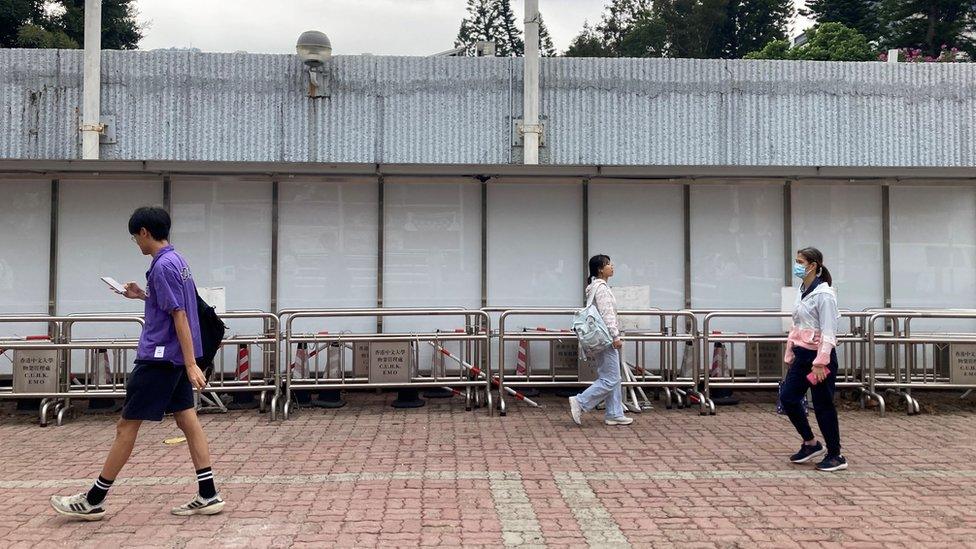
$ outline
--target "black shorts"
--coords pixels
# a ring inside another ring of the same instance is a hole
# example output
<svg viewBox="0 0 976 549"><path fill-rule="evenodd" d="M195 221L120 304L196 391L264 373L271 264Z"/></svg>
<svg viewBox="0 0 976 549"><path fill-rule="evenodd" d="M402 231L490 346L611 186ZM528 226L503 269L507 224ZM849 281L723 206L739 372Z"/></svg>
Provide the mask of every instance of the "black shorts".
<svg viewBox="0 0 976 549"><path fill-rule="evenodd" d="M183 366L175 366L169 362L147 362L137 361L134 370L129 376L126 386L126 396L122 413L123 419L161 421L165 413L174 413L195 407L192 385Z"/></svg>

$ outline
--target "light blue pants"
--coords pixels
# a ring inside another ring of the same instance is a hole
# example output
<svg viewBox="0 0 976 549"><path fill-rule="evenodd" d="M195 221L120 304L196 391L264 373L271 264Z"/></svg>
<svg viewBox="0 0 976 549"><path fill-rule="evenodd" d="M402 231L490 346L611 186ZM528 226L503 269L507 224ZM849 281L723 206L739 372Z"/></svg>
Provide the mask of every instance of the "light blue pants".
<svg viewBox="0 0 976 549"><path fill-rule="evenodd" d="M622 403L621 382L621 371L619 361L619 354L617 349L611 347L594 357L597 362L597 380L582 393L576 397L578 402L584 411L589 411L596 407L600 402L605 400L606 406L606 418L610 419L624 417L624 412Z"/></svg>

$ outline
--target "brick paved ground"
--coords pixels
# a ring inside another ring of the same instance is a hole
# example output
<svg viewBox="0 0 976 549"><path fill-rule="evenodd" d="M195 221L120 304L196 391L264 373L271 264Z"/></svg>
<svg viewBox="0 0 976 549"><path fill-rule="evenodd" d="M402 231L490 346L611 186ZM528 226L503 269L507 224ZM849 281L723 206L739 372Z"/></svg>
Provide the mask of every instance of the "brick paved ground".
<svg viewBox="0 0 976 549"><path fill-rule="evenodd" d="M51 493L75 493L89 485L113 436L111 416L82 416L61 427L40 428L4 404L0 416L0 544L7 546L285 547L292 546L502 546L509 545L670 547L820 547L976 546L976 403L945 403L934 412L911 418L894 411L885 418L846 407L841 416L844 443L852 468L844 473L822 474L784 461L797 444L787 419L775 415L769 394L705 419L690 410L654 410L640 415L632 427L604 427L598 414L588 414L583 429L571 424L561 398L542 396L543 410L514 405L505 419L464 412L461 400L433 401L422 410L396 411L385 405L393 396L353 394L347 407L337 411L303 410L286 422L271 424L251 411L205 416L220 488L229 505L220 516L177 518L167 511L193 494L192 470L185 445L167 446L160 441L178 433L171 421L144 427L134 457L108 498L108 517L100 523L71 523L55 515L46 502Z"/></svg>

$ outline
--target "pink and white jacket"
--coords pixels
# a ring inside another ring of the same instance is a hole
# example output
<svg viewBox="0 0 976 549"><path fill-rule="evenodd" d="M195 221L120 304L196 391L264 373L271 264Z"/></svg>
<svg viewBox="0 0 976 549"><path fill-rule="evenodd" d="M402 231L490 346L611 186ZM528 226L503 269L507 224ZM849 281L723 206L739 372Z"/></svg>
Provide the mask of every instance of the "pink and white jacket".
<svg viewBox="0 0 976 549"><path fill-rule="evenodd" d="M831 351L837 346L837 328L840 317L835 290L823 281L803 299L802 290L798 288L793 311L793 325L788 338L784 360L788 363L792 363L794 357L793 346L818 351L812 364L825 366L830 363Z"/></svg>
<svg viewBox="0 0 976 549"><path fill-rule="evenodd" d="M613 339L619 338L619 326L617 318L617 302L611 290L606 281L595 277L592 282L586 287L586 300L589 301L591 294L596 291L594 301Z"/></svg>

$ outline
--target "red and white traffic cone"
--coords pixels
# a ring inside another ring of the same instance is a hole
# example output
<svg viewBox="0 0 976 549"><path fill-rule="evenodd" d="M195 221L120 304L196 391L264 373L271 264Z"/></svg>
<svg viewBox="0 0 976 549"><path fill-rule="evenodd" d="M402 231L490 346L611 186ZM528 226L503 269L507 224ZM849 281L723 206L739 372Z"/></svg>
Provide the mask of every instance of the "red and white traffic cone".
<svg viewBox="0 0 976 549"><path fill-rule="evenodd" d="M245 344L240 344L238 347L238 356L237 367L235 375L236 380L245 382L250 381L250 355L249 346Z"/></svg>
<svg viewBox="0 0 976 549"><path fill-rule="evenodd" d="M306 379L308 376L308 362L320 349L316 349L310 354L308 350L308 344L304 342L298 343L295 356L295 360L290 366L294 372L292 374L292 379ZM295 390L293 392L297 403L303 405L308 405L311 401L311 392L306 390Z"/></svg>
<svg viewBox="0 0 976 549"><path fill-rule="evenodd" d="M251 378L250 346L246 344L238 344L237 365L235 372L235 380L239 382L249 382ZM258 403L255 401L253 393L247 392L234 391L232 394L232 401L227 405L228 409L252 409L258 407Z"/></svg>
<svg viewBox="0 0 976 549"><path fill-rule="evenodd" d="M310 356L310 358L327 349L326 356L325 378L341 377L342 355L345 349L338 342L332 343L324 343L318 346ZM336 409L345 406L346 402L342 398L340 389L324 389L318 391L314 399L311 400L311 405L315 407ZM328 335L328 331L318 332L318 335Z"/></svg>
<svg viewBox="0 0 976 549"><path fill-rule="evenodd" d="M525 376L528 371L529 340L523 339L518 341L518 346L516 366L516 375L521 376Z"/></svg>
<svg viewBox="0 0 976 549"><path fill-rule="evenodd" d="M526 338L518 341L518 346L516 364L516 376L527 376L530 371L530 342ZM531 387L525 387L523 395L531 397L538 396L540 393L538 389ZM546 331L542 327L541 331Z"/></svg>

